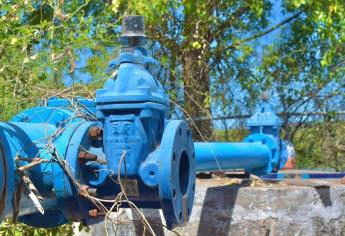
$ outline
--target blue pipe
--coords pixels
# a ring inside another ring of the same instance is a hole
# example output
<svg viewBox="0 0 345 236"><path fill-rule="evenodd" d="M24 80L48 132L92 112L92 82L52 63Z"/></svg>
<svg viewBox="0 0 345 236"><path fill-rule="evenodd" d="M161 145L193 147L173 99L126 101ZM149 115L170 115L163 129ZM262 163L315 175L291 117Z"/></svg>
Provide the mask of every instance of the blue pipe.
<svg viewBox="0 0 345 236"><path fill-rule="evenodd" d="M56 128L55 126L48 124L41 125L39 124L32 124L19 122L5 123L0 122L0 163L3 165L0 168L1 172L0 191L1 204L0 209L0 219L4 218L13 213L13 195L18 191L17 187L18 183L18 176L16 173L15 161L14 160L16 156L31 157L35 156L40 149L40 144L44 141L44 137L53 133ZM36 212L36 211L32 203L30 204L21 204L20 211L23 212ZM38 177L40 183L42 183L48 178L44 178ZM24 196L20 203L22 203L27 200ZM38 173L33 173L32 178L36 177Z"/></svg>
<svg viewBox="0 0 345 236"><path fill-rule="evenodd" d="M265 145L260 142L246 143L232 143L218 142L208 143L194 142L195 151L196 165L196 169L198 172L205 171L210 172L215 171L219 171L239 169L250 170L263 168L264 169L268 164L272 154L268 146Z"/></svg>

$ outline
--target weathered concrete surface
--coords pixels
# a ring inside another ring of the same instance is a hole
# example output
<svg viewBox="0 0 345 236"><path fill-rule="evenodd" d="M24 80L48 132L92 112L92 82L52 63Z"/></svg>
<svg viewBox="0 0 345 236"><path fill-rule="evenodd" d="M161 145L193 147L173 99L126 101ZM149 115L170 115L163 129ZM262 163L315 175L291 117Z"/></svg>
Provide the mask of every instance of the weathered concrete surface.
<svg viewBox="0 0 345 236"><path fill-rule="evenodd" d="M240 235L309 235L345 235L345 186L338 181L332 182L329 187L325 186L313 187L282 184L273 184L257 183L250 187L247 183L239 183L232 179L218 179L197 180L196 197L190 222L185 227L174 229L179 233L169 232L162 227L161 212L157 210L143 210L152 225L157 235L192 235L203 236ZM130 210L124 210L121 214L121 219L128 222L113 228L117 231L116 235L143 235L143 227L136 221L130 222L133 218ZM79 233L79 235L106 235L103 223L92 227L89 233ZM109 222L107 228L110 235L115 235L114 230Z"/></svg>

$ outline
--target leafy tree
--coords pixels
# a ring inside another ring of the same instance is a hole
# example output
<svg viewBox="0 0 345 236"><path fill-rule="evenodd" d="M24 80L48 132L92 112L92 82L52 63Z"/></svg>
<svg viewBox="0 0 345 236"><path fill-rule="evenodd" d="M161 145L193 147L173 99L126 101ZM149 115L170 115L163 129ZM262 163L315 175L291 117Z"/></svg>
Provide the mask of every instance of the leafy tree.
<svg viewBox="0 0 345 236"><path fill-rule="evenodd" d="M245 89L250 86L252 81L240 68L237 64L245 64L253 49L251 46L243 44L241 39L249 35L260 32L268 23L267 18L271 4L269 1L258 1L254 0L240 1L170 1L158 0L154 1L140 0L128 3L128 12L144 15L148 24L148 33L155 41L159 42L159 58L170 70L170 84L177 93L173 97L175 101L181 103L190 117L211 116L211 104L223 100L230 100L235 99L229 93L229 84L232 78L237 77L237 82ZM210 137L212 129L211 121L198 124L200 129L205 137ZM193 131L197 139L201 138L197 131ZM184 94L183 99L176 98L181 97L181 93ZM223 104L223 110L229 103ZM228 75L231 70L231 76Z"/></svg>
<svg viewBox="0 0 345 236"><path fill-rule="evenodd" d="M329 111L329 105L333 102L333 111L338 110L344 95L345 87L345 59L343 55L345 51L345 23L344 19L345 13L344 9L345 5L344 1L322 1L315 3L315 1L285 1L286 14L290 14L301 13L290 25L282 30L281 35L277 44L268 46L265 53L262 68L264 78L263 83L266 88L271 88L279 97L282 110L286 114L284 117L285 139L293 140L295 133L301 125L310 120L308 115L299 117L301 119L291 119L287 113L310 111Z"/></svg>
<svg viewBox="0 0 345 236"><path fill-rule="evenodd" d="M86 1L82 3L78 1L34 1L20 0L18 1L3 1L0 5L0 88L1 119L6 119L18 111L32 104L36 99L45 95L47 89L62 89L64 85L64 78L68 76L75 83L80 82L87 71L92 74L93 81L104 77L104 71L113 52L109 47L113 47L117 39L116 24L119 19L118 10L118 5L101 1ZM80 58L88 56L86 65L83 69L78 67L77 62ZM36 86L44 84L44 89Z"/></svg>

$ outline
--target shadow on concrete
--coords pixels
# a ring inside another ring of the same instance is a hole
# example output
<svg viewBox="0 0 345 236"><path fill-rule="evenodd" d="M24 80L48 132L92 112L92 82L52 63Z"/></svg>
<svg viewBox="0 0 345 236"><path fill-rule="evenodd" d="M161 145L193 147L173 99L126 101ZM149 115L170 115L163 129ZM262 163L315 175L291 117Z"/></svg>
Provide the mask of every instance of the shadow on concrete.
<svg viewBox="0 0 345 236"><path fill-rule="evenodd" d="M250 185L251 181L249 180L243 180L241 184L236 184L223 186L213 187L209 187L206 192L201 212L199 224L196 236L221 236L228 235L232 219L232 216L237 197L238 192L241 187L245 187ZM154 231L157 235L164 235L164 229L162 219L161 219L159 210L147 209L143 209L143 212ZM135 231L136 235L143 235L147 236L151 235L148 230L144 231L144 227L140 221L136 220L134 223L135 227ZM206 179L209 176L205 176Z"/></svg>
<svg viewBox="0 0 345 236"><path fill-rule="evenodd" d="M143 210L143 214L146 216L148 221L156 235L162 236L164 235L164 231L163 224L162 220L160 216L160 211L157 209L141 209ZM144 228L142 223L138 220L136 220L134 224L135 226L135 231L136 235L141 235L150 236L152 235L146 228L146 231L144 231ZM156 214L155 218L153 219L149 217L154 215Z"/></svg>
<svg viewBox="0 0 345 236"><path fill-rule="evenodd" d="M322 186L318 187L315 187L315 191L316 190L318 194L320 199L322 202L324 206L324 207L328 207L332 206L332 203L330 193L330 186Z"/></svg>
<svg viewBox="0 0 345 236"><path fill-rule="evenodd" d="M243 180L244 183L241 184L213 187L208 188L205 197L200 218L199 228L198 228L197 236L219 236L228 235L232 219L232 216L239 188L247 186L251 183Z"/></svg>

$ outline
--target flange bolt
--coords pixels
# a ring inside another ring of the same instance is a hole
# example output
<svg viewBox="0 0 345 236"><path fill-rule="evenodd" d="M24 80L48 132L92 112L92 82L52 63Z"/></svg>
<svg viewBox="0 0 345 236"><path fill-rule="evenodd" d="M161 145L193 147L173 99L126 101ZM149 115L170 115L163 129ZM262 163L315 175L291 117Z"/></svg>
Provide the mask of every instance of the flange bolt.
<svg viewBox="0 0 345 236"><path fill-rule="evenodd" d="M86 152L82 152L84 151L80 152L79 151L78 158L79 162L95 161L97 160L97 155Z"/></svg>
<svg viewBox="0 0 345 236"><path fill-rule="evenodd" d="M91 127L89 130L89 137L94 140L96 140L102 137L103 133L103 129L100 127Z"/></svg>

